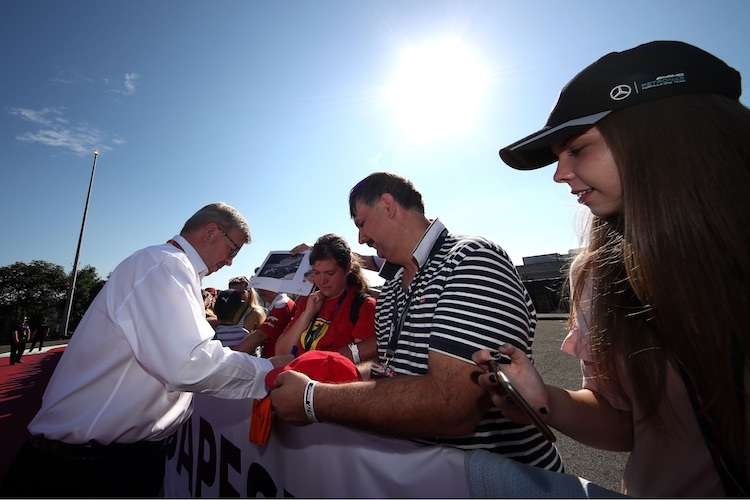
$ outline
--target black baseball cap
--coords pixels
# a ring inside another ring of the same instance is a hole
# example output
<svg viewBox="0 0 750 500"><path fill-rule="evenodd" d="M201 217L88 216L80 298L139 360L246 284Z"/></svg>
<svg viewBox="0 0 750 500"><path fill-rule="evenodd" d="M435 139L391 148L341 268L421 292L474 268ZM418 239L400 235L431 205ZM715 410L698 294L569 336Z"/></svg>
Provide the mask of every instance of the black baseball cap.
<svg viewBox="0 0 750 500"><path fill-rule="evenodd" d="M214 307L214 311L218 319L223 320L231 320L234 315L239 309L244 302L241 293L233 289L219 291L216 300Z"/></svg>
<svg viewBox="0 0 750 500"><path fill-rule="evenodd" d="M741 92L741 78L739 72L708 52L686 43L677 41L654 41L620 52L613 52L604 56L580 72L562 89L545 125L542 129L500 150L499 154L503 161L513 168L521 170L533 170L553 163L558 160L550 148L553 144L582 133L612 112L648 101L671 96L703 93L718 94L739 100Z"/></svg>

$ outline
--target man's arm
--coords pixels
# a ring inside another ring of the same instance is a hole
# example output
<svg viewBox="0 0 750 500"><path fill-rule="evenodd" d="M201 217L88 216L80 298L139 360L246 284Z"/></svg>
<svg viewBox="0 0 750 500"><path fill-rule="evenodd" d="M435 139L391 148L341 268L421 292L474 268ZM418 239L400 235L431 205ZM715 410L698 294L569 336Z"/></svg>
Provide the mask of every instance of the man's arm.
<svg viewBox="0 0 750 500"><path fill-rule="evenodd" d="M372 336L355 344L359 354L359 363L355 362L353 353L349 345L342 347L338 352L342 355L350 359L357 364L377 358L377 343L376 338Z"/></svg>
<svg viewBox="0 0 750 500"><path fill-rule="evenodd" d="M363 430L392 436L412 438L465 435L473 430L490 404L489 396L476 382L476 377L482 372L477 366L436 352L431 351L428 358L429 374L422 376L412 376L402 375L390 378L344 384L317 384L314 391L314 410L318 421L336 423ZM306 415L303 402L305 388L309 379L305 375L289 371L280 374L276 381L277 387L270 395L277 416L296 425L306 425L309 421Z"/></svg>
<svg viewBox="0 0 750 500"><path fill-rule="evenodd" d="M251 332L245 337L232 349L243 352L250 354L253 354L258 346L263 345L268 338L264 331L259 327Z"/></svg>
<svg viewBox="0 0 750 500"><path fill-rule="evenodd" d="M153 377L163 382L166 390L204 393L229 399L265 397L266 392L264 378L274 363L243 353L236 352L222 346L221 342L212 339L214 332L205 319L203 303L195 292L199 288L194 271L185 261L181 253L155 263L143 271L140 267L136 283L128 287L110 288L108 294L101 299L113 304L114 317L139 364Z"/></svg>
<svg viewBox="0 0 750 500"><path fill-rule="evenodd" d="M360 259L364 268L373 271L378 272L380 269L374 255L367 255L359 254L355 252L355 253Z"/></svg>

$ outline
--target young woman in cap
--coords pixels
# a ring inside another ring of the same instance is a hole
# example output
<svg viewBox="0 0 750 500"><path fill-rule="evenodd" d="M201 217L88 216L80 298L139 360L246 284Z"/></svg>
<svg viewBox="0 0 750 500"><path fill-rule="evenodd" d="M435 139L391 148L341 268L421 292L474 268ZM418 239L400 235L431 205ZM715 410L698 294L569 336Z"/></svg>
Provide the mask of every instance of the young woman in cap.
<svg viewBox="0 0 750 500"><path fill-rule="evenodd" d="M750 444L747 415L750 333L750 112L740 101L741 86L739 73L711 54L685 43L661 41L606 55L582 71L564 87L544 129L500 150L500 157L514 169L531 170L558 161L553 180L570 185L571 193L591 211L583 246L570 268L572 312L564 350L582 359L583 389L574 391L546 385L523 353L508 345L475 353L474 360L488 371L478 379L509 418L525 421L526 416L507 400L489 361L500 360L502 370L549 425L583 443L603 449L631 452L623 479L623 492L637 496L749 496L747 451Z"/></svg>

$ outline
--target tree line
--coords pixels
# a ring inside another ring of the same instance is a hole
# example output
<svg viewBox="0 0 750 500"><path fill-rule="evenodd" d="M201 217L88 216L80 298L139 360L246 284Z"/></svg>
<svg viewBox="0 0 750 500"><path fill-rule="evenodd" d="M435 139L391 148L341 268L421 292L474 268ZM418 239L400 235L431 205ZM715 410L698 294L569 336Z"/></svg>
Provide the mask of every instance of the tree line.
<svg viewBox="0 0 750 500"><path fill-rule="evenodd" d="M10 332L22 315L27 315L32 330L46 320L50 327L50 337L65 336L62 331L66 304L72 273L65 273L63 266L40 260L35 260L30 263L17 262L0 268L0 342L8 343ZM87 265L80 269L77 274L75 291L69 320L68 335L74 331L86 310L107 280L102 279L93 266Z"/></svg>

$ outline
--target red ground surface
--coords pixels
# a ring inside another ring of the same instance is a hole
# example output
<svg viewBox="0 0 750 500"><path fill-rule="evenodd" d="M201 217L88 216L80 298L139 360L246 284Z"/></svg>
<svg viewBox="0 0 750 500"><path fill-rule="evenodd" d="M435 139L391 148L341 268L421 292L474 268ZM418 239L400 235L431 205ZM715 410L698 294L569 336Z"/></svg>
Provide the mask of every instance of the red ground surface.
<svg viewBox="0 0 750 500"><path fill-rule="evenodd" d="M10 366L8 357L0 358L0 476L4 476L6 470L29 435L26 426L40 408L43 394L49 380L65 348L59 347L42 353L29 355L25 354L22 358L23 362Z"/></svg>

